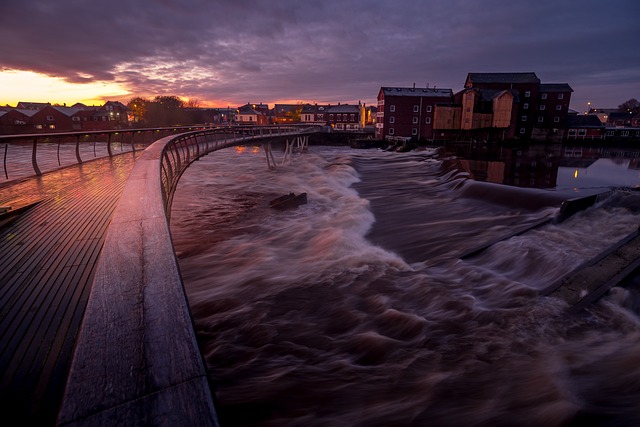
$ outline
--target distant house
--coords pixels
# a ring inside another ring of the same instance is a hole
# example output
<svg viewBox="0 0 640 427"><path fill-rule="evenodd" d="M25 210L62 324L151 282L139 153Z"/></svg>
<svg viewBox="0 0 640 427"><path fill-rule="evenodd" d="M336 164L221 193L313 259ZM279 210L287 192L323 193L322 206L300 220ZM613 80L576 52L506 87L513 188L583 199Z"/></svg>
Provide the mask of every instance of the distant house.
<svg viewBox="0 0 640 427"><path fill-rule="evenodd" d="M11 109L0 117L0 133L7 134L22 133L55 132L86 131L121 129L129 126L129 113L127 107L119 102L108 101L102 106L93 106L89 107L80 103L75 104L71 107L39 103L19 103L17 105L31 107L27 109L16 108Z"/></svg>
<svg viewBox="0 0 640 427"><path fill-rule="evenodd" d="M264 125L268 124L268 119L266 115L261 112L254 109L254 105L247 104L238 108L236 119L239 124Z"/></svg>
<svg viewBox="0 0 640 427"><path fill-rule="evenodd" d="M434 135L434 121L436 105L441 103L450 104L453 98L453 93L451 89L417 88L415 86L411 88L403 87L380 87L377 98L378 102L376 126L376 139L383 139L390 137L421 138L432 139Z"/></svg>
<svg viewBox="0 0 640 427"><path fill-rule="evenodd" d="M273 111L273 124L285 124L298 123L300 120L300 116L303 106L300 104L275 104Z"/></svg>
<svg viewBox="0 0 640 427"><path fill-rule="evenodd" d="M38 132L60 132L78 130L82 130L79 118L74 116L82 109L72 107L54 106L49 105L39 110L31 117L30 122L33 131Z"/></svg>
<svg viewBox="0 0 640 427"><path fill-rule="evenodd" d="M341 104L327 108L324 116L328 125L337 130L355 131L364 129L364 110L362 104L357 105Z"/></svg>
<svg viewBox="0 0 640 427"><path fill-rule="evenodd" d="M31 133L30 119L38 110L20 109L15 108L5 112L0 117L0 134L10 134Z"/></svg>
<svg viewBox="0 0 640 427"><path fill-rule="evenodd" d="M566 127L564 136L567 141L578 140L586 140L603 139L605 135L605 126L596 115L573 115L573 114L566 117Z"/></svg>

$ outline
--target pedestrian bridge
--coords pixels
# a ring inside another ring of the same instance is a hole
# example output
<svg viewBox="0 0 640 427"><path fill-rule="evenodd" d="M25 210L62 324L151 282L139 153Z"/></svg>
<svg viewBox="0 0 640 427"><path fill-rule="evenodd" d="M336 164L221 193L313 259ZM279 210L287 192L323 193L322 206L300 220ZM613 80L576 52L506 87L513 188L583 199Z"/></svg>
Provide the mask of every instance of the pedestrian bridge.
<svg viewBox="0 0 640 427"><path fill-rule="evenodd" d="M6 418L39 425L218 425L211 390L197 343L169 232L168 221L173 194L181 175L192 162L213 151L247 143L266 143L275 139L287 140L314 132L313 128L289 127L225 127L192 131L159 139L143 151L133 151L0 186L0 205L14 204L14 208L0 218L0 347L0 402ZM274 167L267 151L268 167Z"/></svg>

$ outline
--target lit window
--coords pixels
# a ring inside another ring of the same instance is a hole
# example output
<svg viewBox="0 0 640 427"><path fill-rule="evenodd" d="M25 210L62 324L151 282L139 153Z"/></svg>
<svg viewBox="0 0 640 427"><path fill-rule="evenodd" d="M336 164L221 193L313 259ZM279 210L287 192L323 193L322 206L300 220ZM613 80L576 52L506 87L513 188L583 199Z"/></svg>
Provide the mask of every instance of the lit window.
<svg viewBox="0 0 640 427"><path fill-rule="evenodd" d="M418 122L418 117L413 117L413 124L417 124Z"/></svg>
<svg viewBox="0 0 640 427"><path fill-rule="evenodd" d="M395 105L390 105L390 112L395 112Z"/></svg>
<svg viewBox="0 0 640 427"><path fill-rule="evenodd" d="M417 112L419 111L419 107L418 105L414 105L413 108L413 112Z"/></svg>

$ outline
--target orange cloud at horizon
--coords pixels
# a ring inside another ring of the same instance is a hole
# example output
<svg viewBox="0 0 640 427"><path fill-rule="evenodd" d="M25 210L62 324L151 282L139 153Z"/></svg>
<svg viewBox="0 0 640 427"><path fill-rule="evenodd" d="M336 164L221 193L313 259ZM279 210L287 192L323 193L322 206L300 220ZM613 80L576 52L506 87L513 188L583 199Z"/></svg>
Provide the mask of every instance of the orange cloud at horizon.
<svg viewBox="0 0 640 427"><path fill-rule="evenodd" d="M16 70L2 70L0 74L0 105L10 105L14 106L19 102L49 102L53 104L63 104L72 105L79 102L89 105L101 105L107 100L115 98L130 97L130 92L116 82L96 82L79 84L66 82L64 79L30 71Z"/></svg>

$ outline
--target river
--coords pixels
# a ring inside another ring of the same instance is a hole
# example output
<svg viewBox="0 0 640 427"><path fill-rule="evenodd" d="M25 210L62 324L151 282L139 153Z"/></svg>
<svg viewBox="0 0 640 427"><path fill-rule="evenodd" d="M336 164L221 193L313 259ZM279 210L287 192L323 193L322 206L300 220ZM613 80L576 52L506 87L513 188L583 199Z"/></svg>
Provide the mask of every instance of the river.
<svg viewBox="0 0 640 427"><path fill-rule="evenodd" d="M640 184L634 158L563 157L549 155L548 149L502 152L496 157L477 155L461 160L461 154L435 149L405 153L316 146L275 170L268 170L262 148L248 146L217 151L190 166L181 179L172 205L171 231L199 341L215 391L221 424L226 426L640 426L640 327L637 291L615 287L608 296L579 314L568 314L565 301L539 295L538 291L638 228L640 221L640 196L631 188ZM509 233L513 229L558 216L560 200L607 191L612 185L619 188L563 222L554 222L500 242L474 256L462 259L461 255ZM307 193L308 203L287 212L269 209L269 201L288 192ZM525 162L529 168L513 172Z"/></svg>

